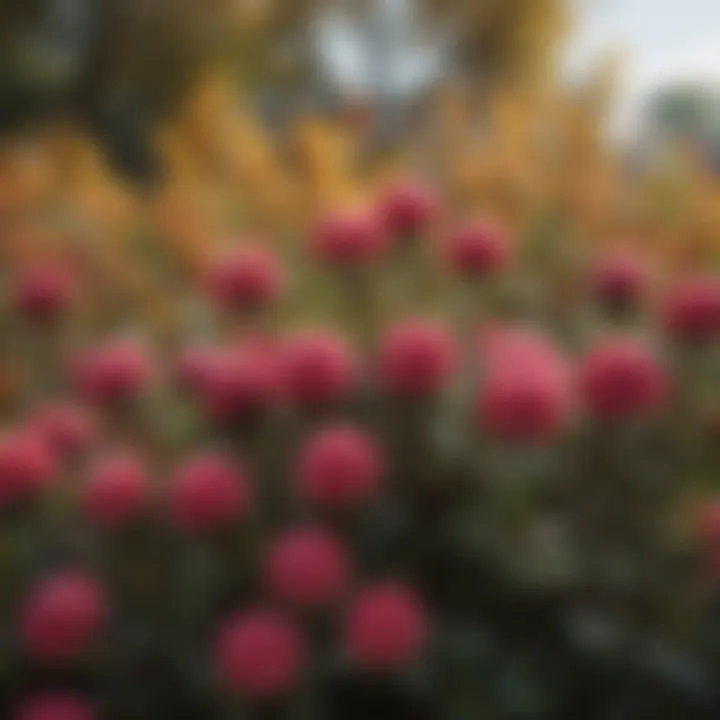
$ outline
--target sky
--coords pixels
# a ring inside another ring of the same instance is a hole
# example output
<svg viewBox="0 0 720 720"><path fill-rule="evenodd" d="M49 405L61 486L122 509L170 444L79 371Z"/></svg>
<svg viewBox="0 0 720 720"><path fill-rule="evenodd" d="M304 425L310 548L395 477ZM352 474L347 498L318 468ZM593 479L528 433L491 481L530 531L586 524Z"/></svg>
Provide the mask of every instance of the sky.
<svg viewBox="0 0 720 720"><path fill-rule="evenodd" d="M566 67L570 76L581 75L605 52L616 48L622 52L624 68L614 123L616 130L622 134L632 132L644 100L656 87L665 83L684 80L701 81L720 88L720 0L579 0L580 14L567 54Z"/></svg>
<svg viewBox="0 0 720 720"><path fill-rule="evenodd" d="M645 100L657 86L684 80L703 81L720 89L720 0L573 0L577 13L565 56L565 69L569 77L582 77L609 52L619 51L624 62L620 88L611 129L621 137L633 136ZM375 90L401 94L425 85L441 68L437 61L443 57L442 36L435 45L413 39L411 29L414 0L373 0L380 21L374 30L381 45L368 46L358 34L355 24L332 12L324 14L318 25L319 48L333 80L342 87L360 92ZM387 57L387 48L392 48L392 63Z"/></svg>

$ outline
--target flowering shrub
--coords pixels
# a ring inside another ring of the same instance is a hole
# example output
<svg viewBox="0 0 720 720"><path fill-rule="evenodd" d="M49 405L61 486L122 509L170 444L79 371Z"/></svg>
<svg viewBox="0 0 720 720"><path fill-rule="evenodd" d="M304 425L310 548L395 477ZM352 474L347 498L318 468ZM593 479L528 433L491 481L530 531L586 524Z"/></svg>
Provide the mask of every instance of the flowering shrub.
<svg viewBox="0 0 720 720"><path fill-rule="evenodd" d="M95 265L71 254L48 266L43 255L7 265L3 320L13 331L13 353L27 374L6 414L0 446L1 716L23 720L236 718L598 718L716 717L719 711L716 591L720 582L720 521L714 492L720 384L718 361L720 279L710 276L656 280L653 255L624 252L585 258L569 273L539 262L526 241L498 220L457 218L428 187L415 182L395 187L364 209L337 208L317 221L304 244L239 239L199 267L156 265L155 290L180 317L170 330L149 307L127 306L98 282Z"/></svg>

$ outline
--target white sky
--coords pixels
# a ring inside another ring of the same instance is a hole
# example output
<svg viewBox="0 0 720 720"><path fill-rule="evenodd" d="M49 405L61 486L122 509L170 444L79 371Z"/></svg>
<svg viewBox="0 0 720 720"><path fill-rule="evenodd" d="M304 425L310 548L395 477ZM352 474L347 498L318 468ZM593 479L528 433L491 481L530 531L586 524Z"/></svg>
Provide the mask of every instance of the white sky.
<svg viewBox="0 0 720 720"><path fill-rule="evenodd" d="M677 80L700 80L720 88L720 0L578 0L580 15L568 53L567 66L569 74L583 73L605 51L616 48L621 50L625 61L621 92L617 110L616 126L620 132L631 132L634 120L645 96L660 84Z"/></svg>
<svg viewBox="0 0 720 720"><path fill-rule="evenodd" d="M578 12L566 57L566 69L570 76L582 76L609 51L620 50L625 62L613 129L623 137L633 133L635 121L647 95L660 85L678 80L700 80L720 88L720 0L573 0ZM378 79L375 49L364 45L353 24L344 22L331 14L318 28L323 56L334 80L344 87L362 91L368 89L368 81L381 79L386 87L401 92L426 81L442 52L442 45L434 48L412 42L411 36L404 32L411 14L412 0L374 0L384 13L383 26L395 52L393 65L384 68Z"/></svg>

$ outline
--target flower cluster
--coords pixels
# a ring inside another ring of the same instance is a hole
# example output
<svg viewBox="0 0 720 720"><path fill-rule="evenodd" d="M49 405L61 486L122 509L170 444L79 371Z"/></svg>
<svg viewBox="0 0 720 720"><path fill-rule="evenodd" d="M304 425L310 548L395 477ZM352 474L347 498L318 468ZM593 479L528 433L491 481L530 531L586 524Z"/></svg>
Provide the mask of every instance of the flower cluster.
<svg viewBox="0 0 720 720"><path fill-rule="evenodd" d="M308 717L365 717L399 707L399 717L511 717L583 717L582 683L602 676L601 659L614 653L638 685L638 697L616 687L597 700L611 714L658 698L642 694L656 668L652 647L712 673L714 657L694 638L712 618L713 592L720 580L718 505L708 490L688 502L687 485L717 463L718 341L720 337L720 277L693 276L662 284L654 280L651 258L625 251L587 258L579 277L553 276L547 286L528 294L528 278L539 272L526 246L497 217L457 218L429 187L411 182L393 187L368 206L335 209L319 218L304 245L240 239L207 262L201 273L160 274L157 281L187 316L184 332L165 337L134 308L98 322L92 304L106 302L89 269L76 262L22 264L9 280L7 306L30 377L0 437L0 539L14 550L2 553L1 618L9 620L12 716L21 720L205 717L290 709L311 702ZM666 680L668 696L686 708L710 702L683 677ZM678 611L691 618L678 628Z"/></svg>

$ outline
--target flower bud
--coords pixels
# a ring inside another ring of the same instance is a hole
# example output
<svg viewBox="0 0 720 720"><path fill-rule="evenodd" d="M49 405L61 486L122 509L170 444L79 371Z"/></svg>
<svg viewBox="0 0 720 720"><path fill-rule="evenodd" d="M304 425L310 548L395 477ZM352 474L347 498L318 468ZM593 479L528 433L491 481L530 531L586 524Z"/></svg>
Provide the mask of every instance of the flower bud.
<svg viewBox="0 0 720 720"><path fill-rule="evenodd" d="M74 659L84 651L100 630L107 614L106 601L104 591L91 577L77 573L63 573L44 580L32 592L22 612L20 630L26 652L33 659L45 662L61 662Z"/></svg>
<svg viewBox="0 0 720 720"><path fill-rule="evenodd" d="M438 200L430 189L419 184L408 183L393 187L387 191L380 201L380 214L388 231L395 237L407 237L416 235L425 231L438 212Z"/></svg>
<svg viewBox="0 0 720 720"><path fill-rule="evenodd" d="M364 211L345 211L330 215L322 220L315 229L312 246L315 256L325 264L341 267L354 267L368 265L378 258L386 248L387 244L386 232L376 214Z"/></svg>
<svg viewBox="0 0 720 720"><path fill-rule="evenodd" d="M345 634L347 647L352 659L362 668L373 671L389 671L404 667L419 657L424 650L428 640L429 624L426 612L419 598L409 589L400 584L387 582L364 589L353 602L348 615Z"/></svg>
<svg viewBox="0 0 720 720"><path fill-rule="evenodd" d="M423 398L438 394L448 382L455 368L456 360L456 351L452 339L442 326L431 321L421 320L409 320L392 327L386 334L381 344L378 366L378 373L381 384L390 394L408 398Z"/></svg>
<svg viewBox="0 0 720 720"><path fill-rule="evenodd" d="M268 585L275 596L291 605L301 608L317 608L329 605L337 601L345 590L349 572L349 561L344 549L331 535L321 529L304 528L285 532L273 541L266 556L266 576Z"/></svg>
<svg viewBox="0 0 720 720"><path fill-rule="evenodd" d="M170 511L173 521L179 528L188 532L207 532L221 529L245 518L251 509L252 493L248 477L243 469L234 465L230 459L219 453L213 452L206 452L188 459L174 472L170 492Z"/></svg>
<svg viewBox="0 0 720 720"><path fill-rule="evenodd" d="M282 292L284 283L284 273L276 257L267 248L257 245L246 245L230 252L216 259L209 269L208 276L208 293L222 307L239 310L256 310L263 308L276 301Z"/></svg>
<svg viewBox="0 0 720 720"><path fill-rule="evenodd" d="M550 442L564 432L569 423L573 408L573 396L569 367L549 342L542 336L520 330L506 329L503 334L496 333L495 338L486 340L483 378L477 402L477 415L480 426L498 439L516 442Z"/></svg>
<svg viewBox="0 0 720 720"><path fill-rule="evenodd" d="M229 691L257 700L267 700L285 695L296 686L304 663L305 650L303 641L299 633L289 621L269 610L256 610L240 614L230 619L220 628L215 647L215 665L220 678Z"/></svg>
<svg viewBox="0 0 720 720"><path fill-rule="evenodd" d="M631 338L617 337L603 340L586 355L580 369L580 395L587 411L595 418L608 421L620 421L648 415L662 410L668 393L668 380L664 369L651 352L639 342Z"/></svg>
<svg viewBox="0 0 720 720"><path fill-rule="evenodd" d="M0 508L11 507L31 500L39 495L52 481L57 471L57 460L49 444L41 434L32 429L17 431L0 440Z"/></svg>
<svg viewBox="0 0 720 720"><path fill-rule="evenodd" d="M647 290L648 278L647 269L638 257L626 252L616 252L600 258L593 271L591 281L593 291L599 302L610 309L622 309L630 307L636 303Z"/></svg>
<svg viewBox="0 0 720 720"><path fill-rule="evenodd" d="M327 332L319 331L308 331L291 337L281 353L279 369L282 386L290 400L301 406L316 406L329 404L345 399L353 389L356 382L356 370L351 352L342 338Z"/></svg>
<svg viewBox="0 0 720 720"><path fill-rule="evenodd" d="M508 240L500 228L489 223L480 221L475 221L455 228L450 234L447 240L445 249L448 265L457 276L468 278L484 278L495 274L505 268L509 260Z"/></svg>
<svg viewBox="0 0 720 720"><path fill-rule="evenodd" d="M79 357L74 367L75 378L83 394L94 401L104 404L125 400L137 396L148 382L151 370L148 358L143 347L136 343L126 340L118 340L88 351Z"/></svg>
<svg viewBox="0 0 720 720"><path fill-rule="evenodd" d="M97 463L91 472L83 492L82 504L85 515L89 521L100 527L111 529L123 526L135 520L146 510L149 499L149 482L145 465L140 458L131 454L119 454L108 455Z"/></svg>
<svg viewBox="0 0 720 720"><path fill-rule="evenodd" d="M56 265L43 264L29 267L18 277L14 289L14 307L24 316L34 321L50 321L55 319L65 311L71 303L75 289L72 277L66 269Z"/></svg>
<svg viewBox="0 0 720 720"><path fill-rule="evenodd" d="M349 426L336 426L319 431L309 439L301 451L297 465L297 485L300 495L315 505L333 510L347 510L366 504L379 493L384 473L384 460L376 444L367 436L358 430Z"/></svg>
<svg viewBox="0 0 720 720"><path fill-rule="evenodd" d="M702 342L715 339L720 335L720 280L713 277L698 277L685 280L672 290L666 300L663 317L666 330L673 337L686 342Z"/></svg>

